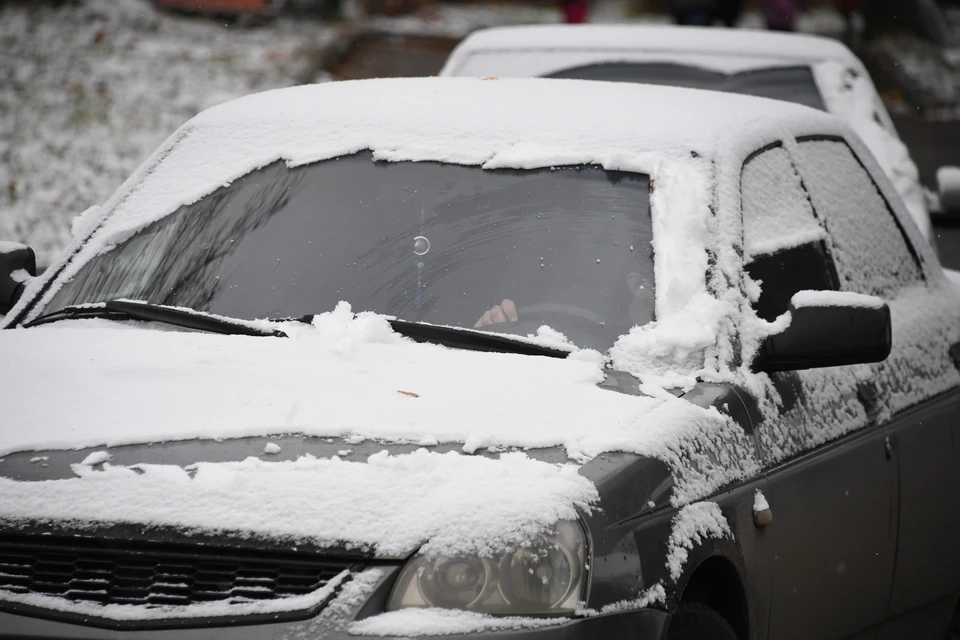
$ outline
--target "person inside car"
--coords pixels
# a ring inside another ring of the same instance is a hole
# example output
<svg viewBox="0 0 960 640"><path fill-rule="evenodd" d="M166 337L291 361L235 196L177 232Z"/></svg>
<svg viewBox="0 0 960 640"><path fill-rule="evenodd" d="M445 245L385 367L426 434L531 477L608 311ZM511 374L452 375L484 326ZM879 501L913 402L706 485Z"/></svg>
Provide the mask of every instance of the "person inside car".
<svg viewBox="0 0 960 640"><path fill-rule="evenodd" d="M628 318L635 324L642 324L646 322L649 315L649 309L653 308L653 288L645 286L643 275L631 271L626 278L626 283L631 295L631 299L627 309ZM519 317L516 302L510 299L504 299L501 303L493 305L475 322L474 328L481 328L495 324L519 321Z"/></svg>

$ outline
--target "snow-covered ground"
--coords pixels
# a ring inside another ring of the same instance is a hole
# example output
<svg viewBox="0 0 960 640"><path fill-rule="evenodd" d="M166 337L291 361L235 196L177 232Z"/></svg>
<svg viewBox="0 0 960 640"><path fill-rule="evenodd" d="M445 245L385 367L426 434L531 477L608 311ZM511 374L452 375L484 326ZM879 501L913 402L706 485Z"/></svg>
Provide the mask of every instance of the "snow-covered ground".
<svg viewBox="0 0 960 640"><path fill-rule="evenodd" d="M313 20L284 18L257 29L232 28L208 19L184 17L156 11L148 0L88 0L58 7L16 4L0 9L0 239L24 242L36 249L40 265L48 265L69 239L71 219L92 205L102 203L141 162L178 126L204 108L248 93L324 79L321 50L335 38L339 27ZM435 5L419 16L370 19L360 26L400 33L437 34L460 37L479 27L509 24L556 22L560 14L554 7L495 4ZM621 1L602 0L594 4L593 22L665 21L659 14L629 15ZM844 24L834 12L819 10L802 18L800 30L839 35ZM758 14L745 14L740 26L762 27ZM357 27L357 19L340 26Z"/></svg>
<svg viewBox="0 0 960 640"><path fill-rule="evenodd" d="M309 68L311 54L326 43L333 31L319 24L281 20L266 29L234 29L209 21L159 14L144 0L97 0L59 8L13 5L0 12L0 238L27 242L37 250L39 264L48 264L69 238L70 219L91 205L102 202L175 128L204 108L248 93L308 81L316 71Z"/></svg>

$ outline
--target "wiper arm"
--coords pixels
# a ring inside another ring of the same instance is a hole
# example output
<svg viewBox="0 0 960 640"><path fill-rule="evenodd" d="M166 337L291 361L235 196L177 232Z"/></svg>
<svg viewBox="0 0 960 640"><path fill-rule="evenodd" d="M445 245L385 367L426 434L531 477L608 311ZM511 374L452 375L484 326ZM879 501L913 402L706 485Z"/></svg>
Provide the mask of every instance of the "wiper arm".
<svg viewBox="0 0 960 640"><path fill-rule="evenodd" d="M98 317L105 318L130 319L161 322L165 324L214 333L233 335L287 337L287 333L277 330L262 329L224 318L206 315L189 310L150 303L121 300L112 300L96 306L68 306L37 318L24 325L30 327L65 319Z"/></svg>
<svg viewBox="0 0 960 640"><path fill-rule="evenodd" d="M450 347L468 350L564 358L570 355L568 351L539 345L501 335L494 334L463 328L428 324L391 318L387 318L389 323L394 331L417 342L428 342ZM284 319L308 323L312 323L314 315L309 314L298 318Z"/></svg>

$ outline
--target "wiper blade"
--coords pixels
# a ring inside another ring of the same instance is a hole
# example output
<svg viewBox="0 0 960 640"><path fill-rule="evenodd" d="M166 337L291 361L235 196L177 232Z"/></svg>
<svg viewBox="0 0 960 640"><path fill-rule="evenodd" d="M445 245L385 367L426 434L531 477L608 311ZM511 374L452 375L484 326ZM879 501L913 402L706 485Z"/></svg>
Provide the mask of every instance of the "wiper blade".
<svg viewBox="0 0 960 640"><path fill-rule="evenodd" d="M24 325L30 327L65 319L84 318L101 318L130 319L159 322L170 325L213 333L231 335L288 337L286 333L278 330L261 329L242 322L203 314L194 311L163 305L125 300L113 300L94 306L68 306L37 318Z"/></svg>
<svg viewBox="0 0 960 640"><path fill-rule="evenodd" d="M570 352L527 342L521 339L464 328L414 322L392 318L387 318L389 323L394 331L417 342L428 342L459 349L561 358L566 358ZM313 323L314 313L297 318L284 319L308 323Z"/></svg>
<svg viewBox="0 0 960 640"><path fill-rule="evenodd" d="M432 342L455 348L483 351L564 358L569 355L569 351L539 345L500 335L462 328L427 324L390 318L389 323L395 332L419 342Z"/></svg>

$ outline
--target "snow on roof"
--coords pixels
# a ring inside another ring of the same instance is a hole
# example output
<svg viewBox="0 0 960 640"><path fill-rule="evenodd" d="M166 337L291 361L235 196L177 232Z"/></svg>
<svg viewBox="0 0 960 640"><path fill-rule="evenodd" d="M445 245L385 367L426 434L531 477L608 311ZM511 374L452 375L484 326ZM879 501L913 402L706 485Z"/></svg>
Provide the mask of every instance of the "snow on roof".
<svg viewBox="0 0 960 640"><path fill-rule="evenodd" d="M848 48L838 41L823 37L756 30L672 26L664 25L533 25L485 29L474 32L459 44L450 55L440 75L476 75L480 73L500 73L491 66L489 71L471 70L467 59L478 54L511 52L515 56L523 51L533 53L594 52L607 59L612 54L633 58L630 54L653 54L654 58L674 60L683 55L693 56L692 60L703 66L731 71L764 66L773 66L834 60L861 66L860 62ZM543 60L543 70L533 73L524 67L525 73L504 70L504 75L543 75L566 67L561 57L553 61ZM581 57L580 65L590 62Z"/></svg>

